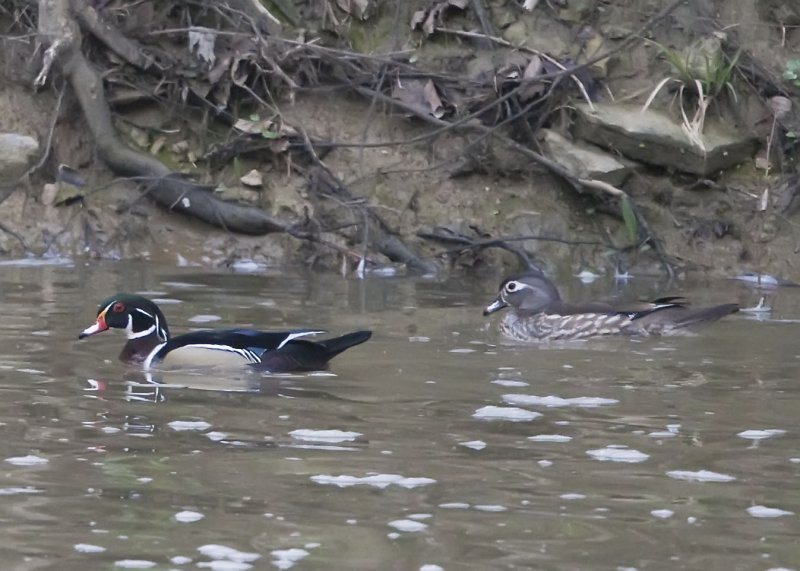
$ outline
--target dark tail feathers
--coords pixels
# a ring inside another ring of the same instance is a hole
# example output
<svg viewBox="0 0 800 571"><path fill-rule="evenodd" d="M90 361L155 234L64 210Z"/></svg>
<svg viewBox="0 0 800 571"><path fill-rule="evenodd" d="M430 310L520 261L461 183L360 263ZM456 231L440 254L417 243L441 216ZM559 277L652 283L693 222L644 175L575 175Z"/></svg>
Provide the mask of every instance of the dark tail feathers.
<svg viewBox="0 0 800 571"><path fill-rule="evenodd" d="M347 349L365 342L371 338L372 331L357 331L334 338L315 342L319 345L323 346L327 351L328 359L330 359Z"/></svg>
<svg viewBox="0 0 800 571"><path fill-rule="evenodd" d="M254 369L276 373L298 371L306 371L321 370L326 368L328 361L347 349L367 341L372 335L372 331L356 331L339 337L318 341L313 341L306 339L294 339L287 343L279 349L266 352L262 357L261 363L255 364Z"/></svg>
<svg viewBox="0 0 800 571"><path fill-rule="evenodd" d="M735 312L739 311L739 304L724 304L716 306L695 309L687 309L676 321L676 326L681 327L690 327L697 324L713 322Z"/></svg>

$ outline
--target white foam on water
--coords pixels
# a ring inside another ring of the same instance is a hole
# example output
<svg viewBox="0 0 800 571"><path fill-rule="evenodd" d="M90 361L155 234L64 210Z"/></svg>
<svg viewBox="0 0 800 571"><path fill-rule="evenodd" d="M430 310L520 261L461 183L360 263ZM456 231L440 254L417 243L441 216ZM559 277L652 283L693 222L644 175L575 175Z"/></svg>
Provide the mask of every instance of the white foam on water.
<svg viewBox="0 0 800 571"><path fill-rule="evenodd" d="M205 517L204 514L198 512L187 510L183 510L185 511L178 512L173 516L176 521L183 523L191 523L199 521Z"/></svg>
<svg viewBox="0 0 800 571"><path fill-rule="evenodd" d="M127 559L125 560L119 560L114 562L114 566L127 569L148 569L156 566L158 564L152 561L146 560L139 560Z"/></svg>
<svg viewBox="0 0 800 571"><path fill-rule="evenodd" d="M443 503L438 505L439 508L446 509L468 509L472 506L468 503L462 502L449 502L447 503Z"/></svg>
<svg viewBox="0 0 800 571"><path fill-rule="evenodd" d="M646 435L652 438L673 438L677 436L677 433L669 431L653 431Z"/></svg>
<svg viewBox="0 0 800 571"><path fill-rule="evenodd" d="M585 494L575 493L566 493L559 496L561 499L568 500L575 500L584 499L587 497Z"/></svg>
<svg viewBox="0 0 800 571"><path fill-rule="evenodd" d="M14 487L0 488L0 496L4 496L26 494L33 494L40 493L44 491L31 486L26 487Z"/></svg>
<svg viewBox="0 0 800 571"><path fill-rule="evenodd" d="M672 510L666 509L657 509L650 512L654 517L661 519L666 519L671 517L675 514Z"/></svg>
<svg viewBox="0 0 800 571"><path fill-rule="evenodd" d="M106 548L101 546L91 544L79 543L72 546L76 551L82 553L100 553L106 551Z"/></svg>
<svg viewBox="0 0 800 571"><path fill-rule="evenodd" d="M626 463L638 463L643 462L649 458L649 455L639 451L622 446L612 446L600 449L588 450L586 453L597 460Z"/></svg>
<svg viewBox="0 0 800 571"><path fill-rule="evenodd" d="M537 435L528 437L528 440L539 442L549 442L560 443L572 441L572 437L566 435L554 434L541 434Z"/></svg>
<svg viewBox="0 0 800 571"><path fill-rule="evenodd" d="M487 512L503 512L508 510L505 506L496 504L477 504L473 506L475 510Z"/></svg>
<svg viewBox="0 0 800 571"><path fill-rule="evenodd" d="M363 485L382 489L391 486L397 486L409 489L436 483L435 479L423 477L406 477L396 474L372 474L372 475L361 477L346 475L333 476L331 475L312 475L310 479L316 483L324 485L334 485L341 488Z"/></svg>
<svg viewBox="0 0 800 571"><path fill-rule="evenodd" d="M760 440L782 435L786 434L786 430L780 429L753 429L749 430L746 430L737 434L741 438L753 440Z"/></svg>
<svg viewBox="0 0 800 571"><path fill-rule="evenodd" d="M706 482L729 482L737 479L733 476L706 470L695 471L677 470L667 472L667 476L676 479L691 481Z"/></svg>
<svg viewBox="0 0 800 571"><path fill-rule="evenodd" d="M272 564L279 569L288 569L294 566L298 562L309 555L307 550L299 548L288 548L290 549L274 550L270 553L273 559Z"/></svg>
<svg viewBox="0 0 800 571"><path fill-rule="evenodd" d="M297 429L290 432L289 435L299 440L334 443L346 442L355 440L364 434L358 432L337 430L333 429L329 430Z"/></svg>
<svg viewBox="0 0 800 571"><path fill-rule="evenodd" d="M772 508L761 505L756 505L754 506L748 507L746 511L753 517L760 518L775 518L785 516L794 515L794 512L789 511L777 508Z"/></svg>
<svg viewBox="0 0 800 571"><path fill-rule="evenodd" d="M262 271L267 268L267 264L260 263L248 258L243 258L234 262L230 267L234 272L247 273L253 273Z"/></svg>
<svg viewBox="0 0 800 571"><path fill-rule="evenodd" d="M205 421L173 421L168 423L169 427L176 431L201 431L206 430L211 427L211 424Z"/></svg>
<svg viewBox="0 0 800 571"><path fill-rule="evenodd" d="M552 395L543 397L534 395L516 394L506 394L501 396L504 401L510 404L524 406L542 406L550 408L561 407L595 408L595 407L611 405L620 403L617 399L597 397L579 397L565 398Z"/></svg>
<svg viewBox="0 0 800 571"><path fill-rule="evenodd" d="M530 411L515 407L504 407L488 405L476 410L472 417L484 420L504 420L514 422L524 422L533 420L541 415L541 413Z"/></svg>
<svg viewBox="0 0 800 571"><path fill-rule="evenodd" d="M238 562L223 560L215 560L208 562L199 562L196 567L211 569L211 571L247 571L253 568L253 565L245 562Z"/></svg>
<svg viewBox="0 0 800 571"><path fill-rule="evenodd" d="M460 442L459 445L476 450L481 450L487 447L486 442L479 440L472 440L474 441Z"/></svg>
<svg viewBox="0 0 800 571"><path fill-rule="evenodd" d="M423 531L428 528L427 524L417 521L409 519L402 519L398 520L395 520L388 522L388 525L399 531L406 532L418 532Z"/></svg>
<svg viewBox="0 0 800 571"><path fill-rule="evenodd" d="M32 466L48 464L49 460L45 458L34 455L29 455L25 456L5 458L5 462L18 466Z"/></svg>
<svg viewBox="0 0 800 571"><path fill-rule="evenodd" d="M491 381L491 383L507 387L522 387L529 386L529 383L523 381L503 379L496 379Z"/></svg>
<svg viewBox="0 0 800 571"><path fill-rule="evenodd" d="M252 562L262 557L257 553L245 552L226 546L218 544L207 544L197 548L198 552L212 559L219 560L224 560L238 562Z"/></svg>
<svg viewBox="0 0 800 571"><path fill-rule="evenodd" d="M5 260L0 261L0 266L36 267L49 266L73 266L74 262L72 259L64 257L56 257L34 257L17 259Z"/></svg>
<svg viewBox="0 0 800 571"><path fill-rule="evenodd" d="M475 353L476 351L475 349L467 348L455 348L448 351L449 353L466 354L471 353Z"/></svg>

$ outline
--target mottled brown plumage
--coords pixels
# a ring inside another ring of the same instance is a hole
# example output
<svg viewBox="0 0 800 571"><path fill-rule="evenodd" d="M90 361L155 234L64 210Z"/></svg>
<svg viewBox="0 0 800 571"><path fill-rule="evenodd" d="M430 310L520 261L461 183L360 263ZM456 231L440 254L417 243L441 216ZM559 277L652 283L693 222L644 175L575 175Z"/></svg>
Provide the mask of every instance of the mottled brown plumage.
<svg viewBox="0 0 800 571"><path fill-rule="evenodd" d="M611 335L647 336L652 335L667 335L717 320L739 310L738 304L725 304L699 308L690 307L684 298L676 297L667 297L648 302L624 304L611 304L599 302L583 304L565 304L552 282L539 273L529 273L511 277L502 282L498 296L483 312L487 315L508 307L510 311L501 319L500 332L510 339L524 342L558 340L572 340Z"/></svg>

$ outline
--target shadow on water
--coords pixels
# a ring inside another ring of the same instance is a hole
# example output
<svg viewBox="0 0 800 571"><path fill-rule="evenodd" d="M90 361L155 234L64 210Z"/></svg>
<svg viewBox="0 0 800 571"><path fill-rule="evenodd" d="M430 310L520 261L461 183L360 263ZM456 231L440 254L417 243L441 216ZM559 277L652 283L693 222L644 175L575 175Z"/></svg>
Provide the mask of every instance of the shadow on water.
<svg viewBox="0 0 800 571"><path fill-rule="evenodd" d="M693 337L603 340L577 344L522 346L504 343L480 309L495 294L496 281L394 279L357 281L279 272L245 276L126 264L3 268L0 334L0 419L3 470L0 474L3 568L76 570L103 568L324 569L621 569L760 569L800 567L796 539L800 461L796 441L799 292L779 289L770 294L771 313L734 316ZM174 332L214 326L321 327L335 333L364 328L376 331L370 341L335 358L329 372L271 377L248 373L168 373L146 377L115 361L124 339L109 332L79 343L75 335L92 321L98 301L121 289L158 298ZM566 284L564 296L576 300L615 295L632 299L671 293L635 281L610 295L609 284ZM701 303L735 300L754 306L760 294L730 282L681 290Z"/></svg>

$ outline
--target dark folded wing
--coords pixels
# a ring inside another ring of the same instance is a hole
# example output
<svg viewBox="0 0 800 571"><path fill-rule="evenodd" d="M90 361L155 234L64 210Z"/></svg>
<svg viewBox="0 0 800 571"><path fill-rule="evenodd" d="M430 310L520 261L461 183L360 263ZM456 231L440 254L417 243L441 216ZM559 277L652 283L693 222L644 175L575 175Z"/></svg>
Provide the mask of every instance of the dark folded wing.
<svg viewBox="0 0 800 571"><path fill-rule="evenodd" d="M217 330L207 330L191 332L172 338L169 343L169 350L190 345L216 345L238 349L247 350L257 354L277 349L281 347L289 341L301 337L323 333L323 330L305 329L300 329L285 331L261 331L245 329L221 329Z"/></svg>

